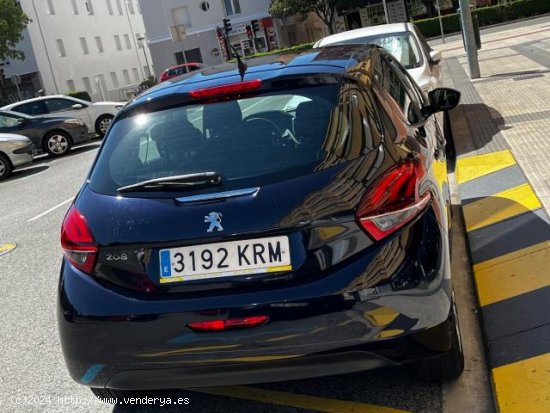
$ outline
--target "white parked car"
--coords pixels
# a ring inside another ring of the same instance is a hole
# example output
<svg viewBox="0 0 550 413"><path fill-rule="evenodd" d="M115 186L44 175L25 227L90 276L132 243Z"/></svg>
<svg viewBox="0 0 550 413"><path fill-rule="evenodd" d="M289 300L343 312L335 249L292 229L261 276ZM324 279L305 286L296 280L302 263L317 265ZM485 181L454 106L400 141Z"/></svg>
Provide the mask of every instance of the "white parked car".
<svg viewBox="0 0 550 413"><path fill-rule="evenodd" d="M89 133L96 133L102 137L107 131L113 118L125 104L124 102L96 102L94 103L63 95L52 95L27 100L8 105L0 109L22 113L33 116L52 117L58 117L60 116L80 119L86 124Z"/></svg>
<svg viewBox="0 0 550 413"><path fill-rule="evenodd" d="M422 34L414 24L406 23L394 23L361 28L331 35L320 40L313 46L316 48L330 45L351 44L375 44L385 48L398 60L425 93L441 86L441 72L440 68L441 52L431 48L425 40Z"/></svg>
<svg viewBox="0 0 550 413"><path fill-rule="evenodd" d="M15 134L0 133L0 181L8 177L15 168L32 163L33 158L33 151L34 147L30 139L24 136Z"/></svg>

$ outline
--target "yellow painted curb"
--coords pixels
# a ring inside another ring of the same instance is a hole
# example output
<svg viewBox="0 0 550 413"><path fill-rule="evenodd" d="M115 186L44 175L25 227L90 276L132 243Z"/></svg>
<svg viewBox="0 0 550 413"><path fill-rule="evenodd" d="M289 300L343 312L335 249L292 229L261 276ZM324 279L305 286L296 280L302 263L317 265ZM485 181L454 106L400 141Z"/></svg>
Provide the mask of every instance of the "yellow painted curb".
<svg viewBox="0 0 550 413"><path fill-rule="evenodd" d="M542 206L538 198L529 184L524 184L517 187L509 189L472 203L465 205L463 209L467 232L482 228L531 211L541 208Z"/></svg>
<svg viewBox="0 0 550 413"><path fill-rule="evenodd" d="M477 264L473 266L477 286L479 302L481 306L487 305L536 290L550 285L550 241L536 245Z"/></svg>
<svg viewBox="0 0 550 413"><path fill-rule="evenodd" d="M492 370L493 382L500 413L537 413L550 412L550 353L539 356L496 368Z"/></svg>
<svg viewBox="0 0 550 413"><path fill-rule="evenodd" d="M456 175L457 182L459 185L511 166L515 165L517 163L509 150L502 151L459 159L457 162Z"/></svg>

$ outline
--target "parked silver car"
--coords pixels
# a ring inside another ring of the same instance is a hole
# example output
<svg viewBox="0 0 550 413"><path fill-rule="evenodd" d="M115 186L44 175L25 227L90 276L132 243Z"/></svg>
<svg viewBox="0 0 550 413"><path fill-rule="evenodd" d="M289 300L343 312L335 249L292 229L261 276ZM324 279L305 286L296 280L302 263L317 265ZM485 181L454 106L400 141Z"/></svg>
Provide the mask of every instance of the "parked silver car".
<svg viewBox="0 0 550 413"><path fill-rule="evenodd" d="M33 143L26 137L21 135L0 133L0 180L7 178L15 168L31 163L33 159Z"/></svg>
<svg viewBox="0 0 550 413"><path fill-rule="evenodd" d="M316 48L330 45L351 44L375 44L383 47L398 60L425 93L441 86L441 72L440 68L441 52L431 48L415 25L410 23L393 23L361 28L331 35L320 40L313 46Z"/></svg>

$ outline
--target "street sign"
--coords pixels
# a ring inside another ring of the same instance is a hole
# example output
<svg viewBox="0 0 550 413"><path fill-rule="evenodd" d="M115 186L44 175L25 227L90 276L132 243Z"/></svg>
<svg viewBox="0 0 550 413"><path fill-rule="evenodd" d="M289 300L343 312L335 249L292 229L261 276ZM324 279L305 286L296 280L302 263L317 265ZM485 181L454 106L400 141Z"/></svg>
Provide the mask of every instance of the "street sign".
<svg viewBox="0 0 550 413"><path fill-rule="evenodd" d="M405 0L386 0L388 23L394 23L407 22L408 20L407 11L405 3Z"/></svg>

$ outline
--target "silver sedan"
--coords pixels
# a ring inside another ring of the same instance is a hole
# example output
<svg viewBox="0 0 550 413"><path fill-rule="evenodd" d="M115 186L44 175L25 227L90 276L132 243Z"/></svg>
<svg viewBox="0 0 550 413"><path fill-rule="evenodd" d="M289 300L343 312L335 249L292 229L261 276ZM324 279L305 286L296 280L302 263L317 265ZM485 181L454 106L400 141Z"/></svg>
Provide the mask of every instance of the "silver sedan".
<svg viewBox="0 0 550 413"><path fill-rule="evenodd" d="M31 163L33 159L33 143L26 137L21 135L0 133L0 180L7 178L15 168Z"/></svg>

